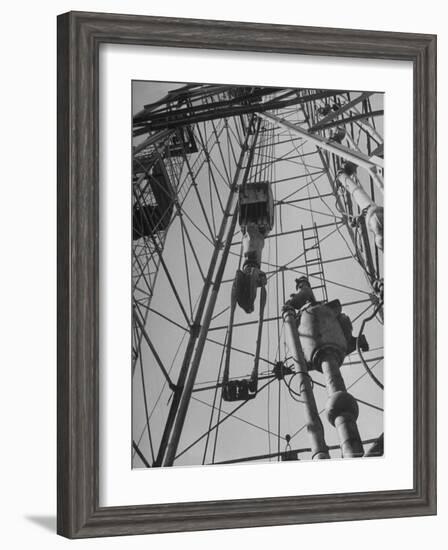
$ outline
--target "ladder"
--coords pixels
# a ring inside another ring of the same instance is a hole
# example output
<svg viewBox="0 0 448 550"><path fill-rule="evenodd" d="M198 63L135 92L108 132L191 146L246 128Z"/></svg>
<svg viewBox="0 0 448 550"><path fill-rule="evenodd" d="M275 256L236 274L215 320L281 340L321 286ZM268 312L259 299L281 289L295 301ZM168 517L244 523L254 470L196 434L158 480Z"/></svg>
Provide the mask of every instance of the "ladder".
<svg viewBox="0 0 448 550"><path fill-rule="evenodd" d="M316 301L321 301L328 302L328 296L321 252L320 242L316 222L312 226L304 228L302 224L301 228L302 242L303 246L306 275L315 295Z"/></svg>

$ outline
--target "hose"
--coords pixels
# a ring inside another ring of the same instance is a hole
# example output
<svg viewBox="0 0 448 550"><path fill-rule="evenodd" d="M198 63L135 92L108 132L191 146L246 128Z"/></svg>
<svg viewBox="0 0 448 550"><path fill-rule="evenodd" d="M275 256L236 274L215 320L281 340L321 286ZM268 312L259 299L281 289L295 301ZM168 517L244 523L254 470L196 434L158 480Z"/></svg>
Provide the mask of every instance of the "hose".
<svg viewBox="0 0 448 550"><path fill-rule="evenodd" d="M380 302L377 306L374 311L370 316L365 318L362 322L356 343L356 348L362 364L367 373L377 386L384 390L384 386L378 379L368 365L362 354L359 344L360 336L362 336L365 324L374 318L380 309L383 305L383 302Z"/></svg>

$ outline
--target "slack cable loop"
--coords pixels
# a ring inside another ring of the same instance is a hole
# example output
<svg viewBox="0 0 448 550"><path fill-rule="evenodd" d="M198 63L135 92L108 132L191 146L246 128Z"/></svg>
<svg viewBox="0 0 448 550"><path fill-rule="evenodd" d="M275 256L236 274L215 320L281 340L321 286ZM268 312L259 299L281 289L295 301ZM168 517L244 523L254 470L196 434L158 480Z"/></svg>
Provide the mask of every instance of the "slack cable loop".
<svg viewBox="0 0 448 550"><path fill-rule="evenodd" d="M364 328L365 324L374 318L380 309L383 305L383 302L380 302L370 316L365 318L362 323L360 329L356 343L356 348L362 364L367 373L377 386L384 390L384 386L378 379L368 365L364 358L359 345L359 341L360 337L363 333Z"/></svg>
<svg viewBox="0 0 448 550"><path fill-rule="evenodd" d="M284 377L283 379L287 387L290 394L291 398L298 402L302 403L303 401L300 399L298 399L294 396L301 397L300 387L299 392L295 391L291 386L292 386L292 382L294 378L297 374L301 374L306 376L309 378L311 385L311 389L314 390L314 381L308 372L302 371L296 371L291 377L288 383Z"/></svg>

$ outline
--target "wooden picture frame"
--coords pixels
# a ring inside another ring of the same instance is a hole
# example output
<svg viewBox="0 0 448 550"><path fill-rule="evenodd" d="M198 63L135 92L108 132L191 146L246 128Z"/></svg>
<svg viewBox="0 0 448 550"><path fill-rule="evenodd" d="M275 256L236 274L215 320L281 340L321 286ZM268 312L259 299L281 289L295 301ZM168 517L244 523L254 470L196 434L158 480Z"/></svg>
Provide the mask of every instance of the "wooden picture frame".
<svg viewBox="0 0 448 550"><path fill-rule="evenodd" d="M69 12L58 17L58 525L58 534L73 538L200 530L427 515L436 514L436 36L429 35L167 18L97 13ZM99 507L98 401L99 327L98 273L99 263L98 188L99 46L104 43L216 49L412 61L414 76L414 359L413 371L414 393L414 483L412 489L354 493L110 507Z"/></svg>

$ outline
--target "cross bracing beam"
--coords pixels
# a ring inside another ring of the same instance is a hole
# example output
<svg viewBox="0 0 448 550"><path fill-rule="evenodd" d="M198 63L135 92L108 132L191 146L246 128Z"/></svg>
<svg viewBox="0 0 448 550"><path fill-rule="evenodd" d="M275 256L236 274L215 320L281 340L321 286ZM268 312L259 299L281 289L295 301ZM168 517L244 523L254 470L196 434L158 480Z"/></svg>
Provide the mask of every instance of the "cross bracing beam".
<svg viewBox="0 0 448 550"><path fill-rule="evenodd" d="M195 387L193 390L194 393L207 391L214 390L223 386L223 382L218 382L220 383L216 383L204 386ZM384 410L378 406L355 397L358 402L377 410ZM266 375L262 375L258 377L259 381L265 380L269 380L278 376L274 374L268 374ZM346 366L350 367L363 364L361 361L352 361L343 365L344 367ZM382 355L366 359L367 363L381 360L383 359ZM313 379L313 384L323 388L326 388L325 384L323 384ZM288 373L284 374L285 377L290 376L295 374L294 370L292 373Z"/></svg>
<svg viewBox="0 0 448 550"><path fill-rule="evenodd" d="M328 129L344 125L349 124L356 121L361 122L367 119L376 117L384 115L384 110L377 110L369 112L363 113L359 113L330 122L325 124L319 123L312 128L316 128L320 130Z"/></svg>
<svg viewBox="0 0 448 550"><path fill-rule="evenodd" d="M228 464L269 459L270 458L275 458L281 456L285 454L284 452L277 453L271 453L237 458L219 462L215 462L214 464ZM289 452L301 454L311 452L311 448L298 448L300 449L295 449ZM363 445L367 445L376 442L378 438L374 438L363 441ZM338 445L331 445L327 447L330 450L336 450L341 447Z"/></svg>
<svg viewBox="0 0 448 550"><path fill-rule="evenodd" d="M146 120L138 119L134 119L134 130L133 135L138 136L152 131L166 129L171 129L202 122L248 114L253 114L271 110L282 109L289 106L302 104L320 99L334 96L335 93L343 93L339 91L335 92L319 92L305 96L297 96L290 99L280 101L276 98L267 101L263 103L259 103L243 105L235 105L228 102L225 106L217 107L217 103L196 106L192 109L186 109L176 110L152 116L150 114Z"/></svg>
<svg viewBox="0 0 448 550"><path fill-rule="evenodd" d="M302 228L297 228L299 229L290 230L267 235L265 238L273 238L281 236L290 235L295 233L302 232ZM323 229L323 228L339 226L343 224L343 219L335 219L337 221L324 224L316 225L317 229ZM230 244L233 246L241 245L241 241L234 241ZM304 228L305 231L312 228Z"/></svg>
<svg viewBox="0 0 448 550"><path fill-rule="evenodd" d="M310 132L314 132L317 130L321 129L327 124L335 120L342 114L350 110L357 105L370 97L374 92L364 92L359 96L345 104L339 107L337 111L331 111L328 115L323 118L316 124L310 127Z"/></svg>
<svg viewBox="0 0 448 550"><path fill-rule="evenodd" d="M359 300L343 303L341 305L342 307L351 305L355 305L372 302L370 298ZM245 326L254 325L258 323L258 321L247 321L233 324L233 327L238 327ZM224 330L228 328L228 325L221 325L219 326L211 326L208 331ZM263 323L274 322L283 318L280 316L275 316L264 319ZM315 285L313 288L317 288Z"/></svg>
<svg viewBox="0 0 448 550"><path fill-rule="evenodd" d="M133 154L134 156L148 147L152 145L155 145L160 142L165 140L170 137L173 132L172 130L163 130L151 135L141 143L133 147Z"/></svg>
<svg viewBox="0 0 448 550"><path fill-rule="evenodd" d="M356 151L317 135L312 134L307 130L298 125L276 116L269 113L259 112L258 115L264 119L284 127L320 148L366 169L379 189L383 190L383 182L381 177L378 172L378 168L382 167L383 160L376 157L372 158L362 152Z"/></svg>

